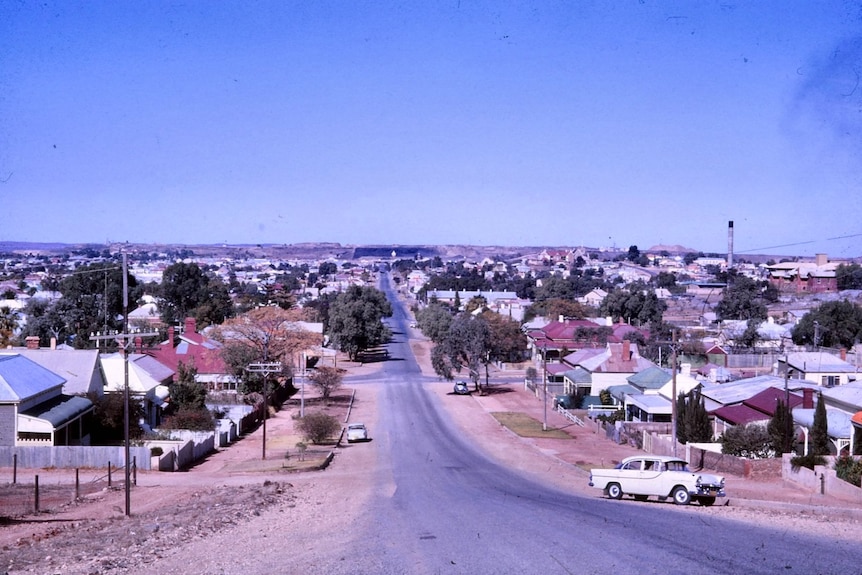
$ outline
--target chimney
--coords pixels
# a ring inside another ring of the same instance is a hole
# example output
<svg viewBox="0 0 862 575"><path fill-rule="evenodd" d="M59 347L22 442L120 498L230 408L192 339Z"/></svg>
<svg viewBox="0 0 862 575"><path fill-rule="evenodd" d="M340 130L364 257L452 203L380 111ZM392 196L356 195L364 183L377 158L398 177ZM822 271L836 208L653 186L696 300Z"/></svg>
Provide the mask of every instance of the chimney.
<svg viewBox="0 0 862 575"><path fill-rule="evenodd" d="M50 340L50 349L52 350L56 350L57 342L56 337L51 337Z"/></svg>
<svg viewBox="0 0 862 575"><path fill-rule="evenodd" d="M623 340L622 345L622 357L623 361L628 361L631 359L631 355L630 340Z"/></svg>
<svg viewBox="0 0 862 575"><path fill-rule="evenodd" d="M136 353L141 354L143 353L142 339L141 336L136 336L134 339L134 347L136 351Z"/></svg>
<svg viewBox="0 0 862 575"><path fill-rule="evenodd" d="M728 270L733 268L733 222L732 220L728 222L728 243L727 266Z"/></svg>
<svg viewBox="0 0 862 575"><path fill-rule="evenodd" d="M196 321L194 317L189 317L185 319L184 330L185 328L185 333L189 333L193 334L196 333Z"/></svg>
<svg viewBox="0 0 862 575"><path fill-rule="evenodd" d="M841 360L846 362L847 360L847 349L845 348L841 348L840 351L840 358Z"/></svg>
<svg viewBox="0 0 862 575"><path fill-rule="evenodd" d="M34 350L39 349L40 345L38 336L29 336L25 338L26 348L30 350Z"/></svg>
<svg viewBox="0 0 862 575"><path fill-rule="evenodd" d="M167 332L167 341L168 345L172 346L174 345L175 335L175 331L173 326L169 326Z"/></svg>
<svg viewBox="0 0 862 575"><path fill-rule="evenodd" d="M828 262L828 258L827 254L819 253L815 255L815 264L818 266L823 266L827 264Z"/></svg>
<svg viewBox="0 0 862 575"><path fill-rule="evenodd" d="M814 399L813 401L814 390L810 388L803 388L803 398L802 409L814 409Z"/></svg>

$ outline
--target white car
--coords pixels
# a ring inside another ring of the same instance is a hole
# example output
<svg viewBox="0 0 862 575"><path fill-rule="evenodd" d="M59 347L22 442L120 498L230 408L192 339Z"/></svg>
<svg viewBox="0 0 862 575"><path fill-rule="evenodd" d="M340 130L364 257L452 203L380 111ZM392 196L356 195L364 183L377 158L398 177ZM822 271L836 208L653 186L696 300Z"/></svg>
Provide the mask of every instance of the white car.
<svg viewBox="0 0 862 575"><path fill-rule="evenodd" d="M352 423L347 426L346 433L346 438L349 444L360 441L368 441L368 432L366 426L362 423Z"/></svg>
<svg viewBox="0 0 862 575"><path fill-rule="evenodd" d="M711 506L717 497L725 497L724 486L725 482L722 476L704 473L696 473L689 470L685 460L669 456L639 455L623 459L621 463L613 469L591 469L589 485L603 490L606 495L613 499L619 499L624 495L632 495L636 500L644 501L650 496L655 496L663 500L671 496L675 504L686 505L693 500L704 506Z"/></svg>

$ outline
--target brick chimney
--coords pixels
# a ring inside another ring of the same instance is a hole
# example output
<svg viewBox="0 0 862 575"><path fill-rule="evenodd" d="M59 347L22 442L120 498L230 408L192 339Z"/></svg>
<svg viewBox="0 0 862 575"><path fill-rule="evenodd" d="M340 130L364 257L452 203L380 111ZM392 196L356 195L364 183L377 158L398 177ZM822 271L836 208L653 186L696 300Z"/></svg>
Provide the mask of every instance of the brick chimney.
<svg viewBox="0 0 862 575"><path fill-rule="evenodd" d="M196 322L195 318L191 317L186 317L184 325L185 333L189 333L193 334L196 333Z"/></svg>
<svg viewBox="0 0 862 575"><path fill-rule="evenodd" d="M847 359L847 349L845 348L841 348L840 351L840 358L842 361L846 361Z"/></svg>
<svg viewBox="0 0 862 575"><path fill-rule="evenodd" d="M629 361L631 358L631 349L629 340L623 340L622 345L622 361Z"/></svg>
<svg viewBox="0 0 862 575"><path fill-rule="evenodd" d="M142 338L141 336L136 336L134 339L134 347L136 351L136 353L141 354L143 353Z"/></svg>
<svg viewBox="0 0 862 575"><path fill-rule="evenodd" d="M40 341L38 336L29 336L25 338L26 348L30 350L34 350L39 349L40 345L39 341Z"/></svg>
<svg viewBox="0 0 862 575"><path fill-rule="evenodd" d="M813 398L814 394L814 390L810 388L803 388L803 398L802 409L814 409L814 400Z"/></svg>
<svg viewBox="0 0 862 575"><path fill-rule="evenodd" d="M173 326L169 326L167 332L167 343L171 346L175 345L174 344L175 335L175 331Z"/></svg>

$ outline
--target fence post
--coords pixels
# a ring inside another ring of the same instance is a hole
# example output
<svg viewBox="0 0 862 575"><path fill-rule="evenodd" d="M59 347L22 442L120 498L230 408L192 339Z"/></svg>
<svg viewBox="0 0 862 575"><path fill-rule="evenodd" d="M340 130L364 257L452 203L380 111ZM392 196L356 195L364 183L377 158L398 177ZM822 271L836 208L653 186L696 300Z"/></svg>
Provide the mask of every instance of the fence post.
<svg viewBox="0 0 862 575"><path fill-rule="evenodd" d="M137 465L136 456L134 456L132 461L132 465L133 477L132 485L136 486L137 484Z"/></svg>
<svg viewBox="0 0 862 575"><path fill-rule="evenodd" d="M112 486L111 464L111 463L112 462L108 461L108 487L111 488Z"/></svg>
<svg viewBox="0 0 862 575"><path fill-rule="evenodd" d="M35 475L35 498L34 496L35 504L35 511L37 514L40 510L39 489L39 475Z"/></svg>
<svg viewBox="0 0 862 575"><path fill-rule="evenodd" d="M77 502L80 498L80 493L79 472L79 468L75 468L75 499Z"/></svg>
<svg viewBox="0 0 862 575"><path fill-rule="evenodd" d="M16 453L14 454L13 455L13 484L17 484L17 453Z"/></svg>

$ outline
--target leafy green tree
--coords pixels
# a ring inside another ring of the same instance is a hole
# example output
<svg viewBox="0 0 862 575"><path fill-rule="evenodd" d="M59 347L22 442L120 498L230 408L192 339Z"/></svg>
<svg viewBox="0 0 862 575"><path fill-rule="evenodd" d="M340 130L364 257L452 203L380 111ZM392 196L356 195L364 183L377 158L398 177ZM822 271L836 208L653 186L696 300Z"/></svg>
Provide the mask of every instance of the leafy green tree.
<svg viewBox="0 0 862 575"><path fill-rule="evenodd" d="M491 360L516 362L522 360L527 346L527 339L520 327L519 323L491 311L487 311L481 315L487 323L490 333L490 347L489 351Z"/></svg>
<svg viewBox="0 0 862 575"><path fill-rule="evenodd" d="M342 384L344 371L336 367L324 366L320 366L310 373L309 378L311 385L320 392L322 398L325 400L329 398L333 392L340 388Z"/></svg>
<svg viewBox="0 0 862 575"><path fill-rule="evenodd" d="M737 340L738 344L744 347L752 348L756 347L757 342L761 340L758 330L759 327L762 322L758 319L749 319L746 324L746 328L742 334Z"/></svg>
<svg viewBox="0 0 862 575"><path fill-rule="evenodd" d="M336 348L348 354L351 360L356 360L361 352L383 343L392 335L381 319L392 316L392 308L384 293L374 287L353 285L338 296L330 308L329 315L330 319L329 332L331 340Z"/></svg>
<svg viewBox="0 0 862 575"><path fill-rule="evenodd" d="M795 447L795 439L793 434L792 415L785 402L779 399L774 413L767 425L767 429L774 452L779 454L784 453L792 453Z"/></svg>
<svg viewBox="0 0 862 575"><path fill-rule="evenodd" d="M626 259L632 262L635 262L640 259L641 255L640 251L636 245L631 245L628 249Z"/></svg>
<svg viewBox="0 0 862 575"><path fill-rule="evenodd" d="M452 322L452 313L448 307L443 304L437 303L432 303L417 311L415 315L418 325L423 334L435 343L440 343L445 337Z"/></svg>
<svg viewBox="0 0 862 575"><path fill-rule="evenodd" d="M849 349L857 342L862 341L862 309L859 305L846 300L824 303L804 315L793 331L792 338L797 345L810 344L815 344L827 347L843 347ZM815 342L816 324L819 324L819 342Z"/></svg>
<svg viewBox="0 0 862 575"><path fill-rule="evenodd" d="M729 278L730 283L723 293L722 299L718 303L715 309L717 317L721 320L766 320L768 312L763 296L764 285L759 282L745 276L734 274Z"/></svg>
<svg viewBox="0 0 862 575"><path fill-rule="evenodd" d="M837 288L841 290L862 289L862 265L855 263L848 264L840 264L836 270Z"/></svg>
<svg viewBox="0 0 862 575"><path fill-rule="evenodd" d="M736 426L726 430L720 438L723 453L739 457L754 459L760 459L773 457L774 453L770 436L765 426L754 424L748 424L741 426Z"/></svg>
<svg viewBox="0 0 862 575"><path fill-rule="evenodd" d="M611 316L614 320L625 319L633 325L652 326L661 324L664 311L667 309L667 305L657 298L654 291L642 282L634 282L626 288L613 289L601 304L599 310L600 315Z"/></svg>
<svg viewBox="0 0 862 575"><path fill-rule="evenodd" d="M125 435L125 426L124 393L107 393L103 395L89 394L88 398L94 405L93 427L91 429L91 440L93 445L117 445L124 441ZM129 438L138 439L143 436L143 430L139 423L146 417L141 402L132 399L129 404Z"/></svg>
<svg viewBox="0 0 862 575"><path fill-rule="evenodd" d="M170 326L182 321L187 317L195 317L200 326L220 323L233 315L233 304L226 285L217 275L205 273L196 263L179 262L167 267L163 274L160 290L160 309L163 321Z"/></svg>
<svg viewBox="0 0 862 575"><path fill-rule="evenodd" d="M821 391L818 395L818 400L815 409L813 422L811 432L811 454L815 456L830 455L830 442L828 434L828 424L826 407Z"/></svg>
<svg viewBox="0 0 862 575"><path fill-rule="evenodd" d="M491 333L487 321L483 318L461 313L453 321L446 337L442 342L435 345L431 355L432 366L437 374L447 380L452 380L455 372L459 373L466 368L477 391L481 391L481 369L484 364L487 370L491 348Z"/></svg>
<svg viewBox="0 0 862 575"><path fill-rule="evenodd" d="M687 444L689 440L687 426L689 418L687 416L688 405L685 394L679 393L676 399L676 438L679 443L683 444Z"/></svg>

